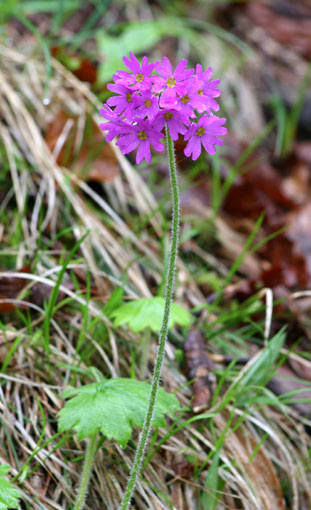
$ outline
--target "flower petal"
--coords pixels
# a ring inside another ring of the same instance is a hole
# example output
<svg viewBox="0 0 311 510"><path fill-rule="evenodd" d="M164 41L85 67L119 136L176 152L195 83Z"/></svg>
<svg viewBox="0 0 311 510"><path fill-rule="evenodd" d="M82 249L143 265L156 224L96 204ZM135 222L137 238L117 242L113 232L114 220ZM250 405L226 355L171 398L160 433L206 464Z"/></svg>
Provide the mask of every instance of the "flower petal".
<svg viewBox="0 0 311 510"><path fill-rule="evenodd" d="M166 88L163 92L160 99L160 106L163 108L168 108L166 109L174 108L174 106L177 106L177 102L176 91L172 88Z"/></svg>
<svg viewBox="0 0 311 510"><path fill-rule="evenodd" d="M175 70L173 75L176 80L183 80L189 77L193 74L194 70L193 68L189 70L186 70L187 62L187 60L186 59L182 59L178 64Z"/></svg>
<svg viewBox="0 0 311 510"><path fill-rule="evenodd" d="M135 150L140 141L137 136L136 133L130 133L129 135L125 135L120 137L118 141L116 143L120 148L123 154L126 154Z"/></svg>
<svg viewBox="0 0 311 510"><path fill-rule="evenodd" d="M151 138L150 136L150 142L152 146L153 146L155 150L159 152L163 151L165 147L164 144L157 139L155 138Z"/></svg>
<svg viewBox="0 0 311 510"><path fill-rule="evenodd" d="M172 67L170 62L168 58L167 57L163 57L162 60L162 62L156 62L155 67L157 72L165 78L167 79L168 78L172 76Z"/></svg>
<svg viewBox="0 0 311 510"><path fill-rule="evenodd" d="M131 51L129 54L130 55L130 59L126 57L123 57L123 61L126 66L127 67L134 73L136 74L140 72L141 71L141 67L137 59Z"/></svg>
<svg viewBox="0 0 311 510"><path fill-rule="evenodd" d="M184 150L184 154L188 157L190 157L191 153L192 153L193 147L195 143L195 138L193 135L189 140Z"/></svg>
<svg viewBox="0 0 311 510"><path fill-rule="evenodd" d="M149 141L145 140L147 141L143 141L139 146L137 150L136 159L136 163L139 164L144 160L142 159L146 159L146 161L150 163L152 158L151 157L150 146Z"/></svg>

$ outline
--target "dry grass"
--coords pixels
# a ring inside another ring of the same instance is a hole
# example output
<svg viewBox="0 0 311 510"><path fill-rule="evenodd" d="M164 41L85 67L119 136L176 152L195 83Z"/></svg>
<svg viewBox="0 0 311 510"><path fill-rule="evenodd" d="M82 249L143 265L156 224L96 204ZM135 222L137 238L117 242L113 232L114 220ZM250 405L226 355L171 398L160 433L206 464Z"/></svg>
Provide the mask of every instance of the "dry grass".
<svg viewBox="0 0 311 510"><path fill-rule="evenodd" d="M44 308L33 303L28 304L32 311L29 325L23 326L18 318L11 314L0 338L0 357L4 357L11 343L3 350L3 343L17 340L6 373L1 373L0 400L0 461L11 464L13 475L24 473L20 479L24 501L20 508L69 510L73 502L81 463L74 462L75 458L83 456L85 445L72 436L56 447L62 436L57 435L56 415L63 405L60 394L72 376L71 367L76 367L76 385L92 382L92 375L88 365L75 349L77 336L83 323L83 310L87 307L89 325L94 318L105 322L109 340L102 343L94 338L91 330L85 337L93 350L92 363L107 376L129 375L132 361L129 346L134 346L135 337L124 330L116 331L101 311L98 301L68 288L69 269L89 270L105 302L116 284L121 283L127 267L128 280L124 290L130 296L151 296L150 277L159 285L162 277L161 247L162 224L156 201L140 175L116 147L112 146L122 173L105 187L110 203L67 168L60 168L56 162L57 153L64 146L72 125L68 123L62 131L53 155L46 144L43 134L59 110L68 110L78 116L77 149L81 140L87 116L92 115L95 122L99 123L98 102L89 89L56 61L52 61L53 75L50 85L50 106L42 105L44 65L32 57L1 45L0 98L0 135L9 167L12 190L4 200L11 208L14 196L22 230L22 241L12 255L16 256L16 267L22 267L38 250L39 230L46 239L54 238L64 220L63 210L65 201L72 207L65 217L66 226L72 229L72 243L88 231L88 235L80 247L80 259L68 267L60 290L71 300L68 306L62 306L51 320L50 355L48 360L36 332L40 332L45 313ZM225 483L217 510L233 509L258 510L308 510L311 506L310 480L305 472L302 459L308 459L308 439L302 419L289 409L286 415L279 409L252 403L247 411L231 403L219 412L198 416L165 441L151 459L138 485L133 507L142 510L168 509L187 510L205 509L202 493L209 494L205 484L210 461L200 470L194 467L204 465L208 454L221 446L219 475ZM105 441L97 456L86 508L113 510L117 508L133 458L133 448L129 445L124 451L114 443ZM175 346L169 342L162 383L170 391L175 391L183 406L188 408L192 393L175 361ZM29 280L28 288L39 282L53 287L60 269L58 254L51 249L42 252L37 262L35 274L15 274ZM204 299L180 260L178 298L192 307ZM219 219L217 225L218 237L228 246L233 258L242 246L242 239L234 233ZM149 217L148 227L137 236L127 225L127 214L132 207L141 218ZM7 241L16 227L16 216L10 216L11 221L0 226L0 234L4 246L9 252ZM199 256L218 264L208 253L200 250ZM31 206L25 211L25 199L32 196ZM152 261L148 266L137 262L137 258ZM257 444L259 450L250 463L250 457ZM160 430L157 443L165 436L166 430ZM28 470L20 471L31 455ZM214 410L221 409L221 396ZM188 419L193 416L188 412L182 417ZM264 433L267 439L259 445ZM252 257L244 263L252 264ZM154 359L155 349L149 356Z"/></svg>

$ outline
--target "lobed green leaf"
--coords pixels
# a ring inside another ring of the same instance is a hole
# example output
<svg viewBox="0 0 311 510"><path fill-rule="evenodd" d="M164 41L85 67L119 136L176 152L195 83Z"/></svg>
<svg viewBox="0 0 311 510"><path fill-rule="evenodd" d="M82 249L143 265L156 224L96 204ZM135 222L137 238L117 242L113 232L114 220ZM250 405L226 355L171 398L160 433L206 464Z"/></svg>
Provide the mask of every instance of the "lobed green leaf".
<svg viewBox="0 0 311 510"><path fill-rule="evenodd" d="M59 413L59 431L67 431L73 429L77 432L79 440L87 437L91 437L99 431L103 433L107 438L115 440L124 448L131 436L133 426L142 427L143 425L149 399L150 385L147 383L127 378L115 378L77 388L71 388L64 391L62 397L70 399ZM171 414L180 409L179 404L175 396L166 392L160 387L153 419L153 425L157 427L165 426L164 414Z"/></svg>
<svg viewBox="0 0 311 510"><path fill-rule="evenodd" d="M0 467L0 510L17 509L18 507L18 500L21 496L20 491L13 486L11 482L5 479L4 476L10 471L10 465L5 464Z"/></svg>
<svg viewBox="0 0 311 510"><path fill-rule="evenodd" d="M122 305L111 313L111 318L115 318L114 322L116 326L127 324L134 333L138 333L146 328L150 328L154 332L159 332L161 329L165 302L163 297L154 297L152 298L144 298L131 301ZM176 304L172 302L169 324L169 328L173 327L175 323L179 325L188 327L191 325L192 319L191 315L188 311Z"/></svg>

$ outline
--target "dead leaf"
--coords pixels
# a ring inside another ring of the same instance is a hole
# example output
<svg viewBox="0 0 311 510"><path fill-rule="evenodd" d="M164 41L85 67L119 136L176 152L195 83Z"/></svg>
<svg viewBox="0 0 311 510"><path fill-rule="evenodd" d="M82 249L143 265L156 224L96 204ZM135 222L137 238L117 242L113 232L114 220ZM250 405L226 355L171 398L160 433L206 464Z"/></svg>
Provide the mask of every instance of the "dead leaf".
<svg viewBox="0 0 311 510"><path fill-rule="evenodd" d="M19 294L27 284L27 280L21 278L13 277L5 277L0 277L0 313L4 313L9 312L16 309L16 307L13 303L5 302L5 300L16 299ZM30 266L25 266L16 272L22 273L30 273ZM2 271L6 271L3 268Z"/></svg>
<svg viewBox="0 0 311 510"><path fill-rule="evenodd" d="M244 164L251 167L247 172L237 178L231 187L223 205L224 212L230 215L230 220L233 225L242 232L245 225L245 218L257 218L260 213L265 212L265 217L260 234L263 238L284 227L288 227L284 232L263 245L258 254L260 258L257 274L252 275L247 281L237 283L227 289L229 296L245 299L262 287L272 288L275 299L287 296L293 291L310 286L311 278L311 205L310 201L311 191L310 169L307 161L311 160L310 148L309 144L296 144L295 149L288 159L274 168L268 161L268 155L256 150ZM229 142L231 151L228 158L232 164L241 154L245 147L231 135ZM276 311L284 310L289 305L285 304Z"/></svg>
<svg viewBox="0 0 311 510"><path fill-rule="evenodd" d="M84 127L83 138L82 145L76 149L77 137L79 136L78 129L78 116L68 114L64 111L60 110L54 119L47 128L45 140L52 153L57 144L66 124L71 122L72 126L56 158L56 162L61 166L68 167L83 180L89 180L99 182L109 182L113 180L119 172L119 167L114 153L109 145L105 142L105 138L103 133L93 120L89 119Z"/></svg>
<svg viewBox="0 0 311 510"><path fill-rule="evenodd" d="M187 479L191 479L193 475L194 471L194 467L193 463L190 462L179 456L175 457L171 465L172 469L174 472L177 478Z"/></svg>
<svg viewBox="0 0 311 510"><path fill-rule="evenodd" d="M306 284L309 288L311 284L311 202L309 202L297 212L291 215L292 219L291 223L286 233L287 237L293 242L293 252L304 259L306 272Z"/></svg>
<svg viewBox="0 0 311 510"><path fill-rule="evenodd" d="M308 164L309 167L311 164L311 142L309 141L305 141L303 142L296 142L293 147L293 153L296 155L297 159Z"/></svg>
<svg viewBox="0 0 311 510"><path fill-rule="evenodd" d="M311 51L311 46L310 27L311 19L310 8L300 8L299 3L284 0L280 0L269 4L262 2L249 2L246 8L246 12L252 23L261 26L268 35L286 47L310 59Z"/></svg>
<svg viewBox="0 0 311 510"><path fill-rule="evenodd" d="M0 279L0 313L4 313L13 311L17 308L27 308L27 304L23 304L15 305L14 303L6 302L6 300L13 300L18 299L19 294L29 285L30 280L23 278L18 278L17 276L7 277L2 276ZM25 300L42 308L45 302L49 301L52 290L52 287L40 282L30 287L29 292ZM57 298L57 302L62 301L67 295L60 289ZM30 266L26 266L15 272L22 273L30 273L31 271ZM74 284L69 282L63 282L62 285L73 291L75 290ZM91 289L93 295L93 286ZM97 291L95 288L94 290L95 294Z"/></svg>
<svg viewBox="0 0 311 510"><path fill-rule="evenodd" d="M77 53L71 52L68 48L62 47L52 47L51 52L52 56L58 60L74 74L81 81L90 83L92 85L96 82L97 78L97 70L95 65L91 61L86 58L82 57Z"/></svg>
<svg viewBox="0 0 311 510"><path fill-rule="evenodd" d="M296 358L292 359L293 358L289 358L289 363L294 372L298 377L307 381L311 381L311 362L307 360L304 358L301 359L301 361ZM311 399L311 394L310 397ZM311 406L311 401L310 404Z"/></svg>
<svg viewBox="0 0 311 510"><path fill-rule="evenodd" d="M192 384L194 397L191 405L194 413L198 413L209 407L212 397L215 384L215 375L211 372L215 368L213 363L210 359L207 350L206 342L204 336L198 329L192 328L185 341L184 346L189 377L190 379L194 379Z"/></svg>
<svg viewBox="0 0 311 510"><path fill-rule="evenodd" d="M286 188L283 183L283 176L270 163L268 153L257 149L247 158L243 164L239 174L235 179L225 199L223 206L223 210L230 215L234 214L237 217L257 218L260 213L265 212L265 222L269 221L270 224L275 224L278 218L286 212L296 207L296 203L288 193ZM230 164L234 164L247 148L247 144L240 141L232 135L227 139L227 144L230 148L227 158ZM226 179L228 171L223 169L222 174Z"/></svg>
<svg viewBox="0 0 311 510"><path fill-rule="evenodd" d="M240 427L232 433L227 435L225 445L225 450L228 456L236 462L244 472L244 476L252 482L252 489L255 495L260 502L262 510L285 510L285 501L283 497L280 481L278 477L275 468L262 445L250 462L250 458L255 449L258 445L258 440L244 427ZM217 415L214 420L222 431L226 427L226 422L221 415Z"/></svg>
<svg viewBox="0 0 311 510"><path fill-rule="evenodd" d="M269 382L267 386L271 391L277 395L282 395L292 391L299 390L304 390L296 396L298 402L294 402L290 405L301 415L311 417L311 385L302 380L300 381L298 380L297 375L291 368L287 362L280 367L278 369L275 375ZM299 402L299 399L308 399L310 402ZM309 376L310 374L310 368L309 370ZM294 399L296 397L291 397Z"/></svg>

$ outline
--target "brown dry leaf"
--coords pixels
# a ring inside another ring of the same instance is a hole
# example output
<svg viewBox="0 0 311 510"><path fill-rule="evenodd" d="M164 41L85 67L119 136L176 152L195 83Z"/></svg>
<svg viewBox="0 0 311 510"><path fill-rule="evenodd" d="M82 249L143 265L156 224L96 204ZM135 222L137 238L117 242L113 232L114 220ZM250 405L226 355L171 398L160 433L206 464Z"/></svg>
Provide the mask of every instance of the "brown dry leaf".
<svg viewBox="0 0 311 510"><path fill-rule="evenodd" d="M184 348L185 352L189 378L194 380L192 385L194 398L191 404L194 413L198 413L209 407L213 394L215 383L215 376L211 371L214 369L214 365L209 356L207 351L205 338L201 332L195 328L192 328L187 337L184 344Z"/></svg>
<svg viewBox="0 0 311 510"><path fill-rule="evenodd" d="M39 282L33 286L30 291L30 295L28 299L32 303L42 308L45 302L49 301L53 288L40 282ZM57 302L59 302L66 298L66 294L61 290L59 290L57 298ZM67 282L62 282L62 286L67 288L73 291L74 289L74 285Z"/></svg>
<svg viewBox="0 0 311 510"><path fill-rule="evenodd" d="M281 284L286 285L286 288L296 290L306 286L308 280L307 276L305 260L303 256L295 251L295 245L287 237L286 232L267 243L262 252L264 257L272 264L269 270L266 274L261 275L268 285L270 284L270 278L273 278L271 287Z"/></svg>
<svg viewBox="0 0 311 510"><path fill-rule="evenodd" d="M293 151L297 158L299 160L303 162L308 164L309 167L311 164L311 141L305 141L303 142L296 142L293 147Z"/></svg>
<svg viewBox="0 0 311 510"><path fill-rule="evenodd" d="M292 216L292 221L288 229L286 234L289 239L293 242L293 252L299 256L303 257L305 263L307 282L306 280L306 284L309 288L311 284L311 201L302 207L299 211Z"/></svg>
<svg viewBox="0 0 311 510"><path fill-rule="evenodd" d="M262 27L265 32L281 44L310 59L311 49L311 36L310 38L311 15L310 4L309 8L299 9L299 3L286 0L279 0L269 5L262 2L249 2L246 9L247 14L252 22Z"/></svg>
<svg viewBox="0 0 311 510"><path fill-rule="evenodd" d="M244 161L243 168L247 171L238 176L230 188L223 205L223 210L231 215L238 217L246 217L257 218L261 212L265 211L265 222L269 221L274 224L276 219L286 211L296 207L296 200L293 200L283 183L284 178L280 174L269 162L269 154L260 150L256 150ZM230 148L230 152L227 158L230 163L234 164L242 154L248 145L238 140L232 135L227 138L227 144ZM225 178L227 173L223 171Z"/></svg>
<svg viewBox="0 0 311 510"><path fill-rule="evenodd" d="M292 151L287 160L283 163L281 168L282 172L282 187L286 195L299 206L302 205L310 199L311 193L311 177L310 173L311 161L311 143L307 141L303 142L297 142L292 146Z"/></svg>
<svg viewBox="0 0 311 510"><path fill-rule="evenodd" d="M292 404L292 407L301 415L310 417L311 415L311 385L304 381L303 380L299 381L297 375L286 362L280 367L278 369L274 377L268 383L267 387L277 395L282 395L297 390L305 390L296 395L297 401ZM306 366L296 361L296 368L300 365L300 369L303 367L307 370ZM299 402L299 399L308 399L310 402ZM308 373L310 378L310 367ZM291 364L295 362L291 361Z"/></svg>
<svg viewBox="0 0 311 510"><path fill-rule="evenodd" d="M91 61L86 58L81 57L79 54L71 52L66 48L62 47L52 47L51 52L52 56L59 60L64 66L69 68L74 75L81 81L90 83L92 85L96 82L97 78L97 70L95 66ZM70 66L70 62L74 62L75 66Z"/></svg>
<svg viewBox="0 0 311 510"><path fill-rule="evenodd" d="M180 456L176 456L173 461L171 465L172 470L173 470L176 477L183 479L191 479L193 475L194 471L194 467L193 463L192 463Z"/></svg>
<svg viewBox="0 0 311 510"><path fill-rule="evenodd" d="M30 292L29 300L33 303L40 307L41 307L45 304L43 303L49 301L53 288L40 282L31 287ZM79 292L83 294L87 291L86 286L87 277L83 273L83 272L76 268L73 269L80 283L79 288ZM98 290L94 282L92 280L89 288L91 297L102 297L102 293ZM66 281L62 281L62 287L63 287L73 292L76 290L75 285L71 282ZM66 293L60 289L57 296L57 302L60 302L66 298Z"/></svg>
<svg viewBox="0 0 311 510"><path fill-rule="evenodd" d="M288 229L263 246L260 251L262 259L259 272L250 276L247 282L241 282L229 289L228 296L236 296L244 299L258 290L258 284L273 289L275 299L289 295L291 291L310 286L311 278L311 226L310 222L311 212L310 198L311 194L309 165L311 158L309 143L297 143L290 157L279 168L275 168L268 162L267 154L263 154L258 150L254 151L244 164L252 166L250 170L237 178L231 187L222 208L230 217L236 228L242 229L245 224L245 218L257 218L260 213L265 212L265 217L260 236L265 237L281 228L290 225ZM229 158L232 164L239 156L245 147L232 136L228 138L231 151Z"/></svg>
<svg viewBox="0 0 311 510"><path fill-rule="evenodd" d="M206 222L211 221L216 230L215 235L216 239L220 245L218 254L233 262L243 249L246 240L245 236L241 235L232 228L227 218L223 219L219 214L215 219L212 209L207 206L209 199L207 188L196 186L182 192L181 199L181 215L193 215L205 220ZM256 255L252 254L248 254L241 264L240 271L249 277L259 275L261 271L259 261Z"/></svg>
<svg viewBox="0 0 311 510"><path fill-rule="evenodd" d="M57 155L56 161L60 166L64 166L72 169L81 179L102 182L109 182L113 180L119 172L119 167L114 153L109 145L105 141L104 135L94 121L90 120L84 128L83 139L82 143L76 151L75 146L79 135L78 130L78 116L69 114L61 109L47 128L45 140L52 153L53 152L59 139L62 134L66 124L72 123L72 126L61 149Z"/></svg>
<svg viewBox="0 0 311 510"><path fill-rule="evenodd" d="M311 381L311 362L303 358L300 360L296 359L298 358L293 359L289 358L289 363L291 367L294 371L297 376L307 381ZM311 403L310 401L310 405L311 407ZM310 397L311 399L311 394Z"/></svg>
<svg viewBox="0 0 311 510"><path fill-rule="evenodd" d="M264 246L261 252L265 260L269 262L270 267L261 273L257 280L253 279L249 281L249 291L254 292L259 281L265 286L273 289L275 298L279 298L290 294L291 290L298 290L302 288L309 287L311 282L311 203L307 203L299 209L281 217L279 226L290 224L288 228L280 235L273 239ZM268 229L267 234L271 233L272 229Z"/></svg>
<svg viewBox="0 0 311 510"><path fill-rule="evenodd" d="M260 447L252 461L249 460L259 441L245 428L239 427L235 432L227 436L225 444L226 453L239 464L245 473L246 478L251 482L255 495L261 503L261 510L285 510L285 503L282 492L280 482L273 464L267 455L263 446ZM222 416L218 415L214 419L220 429L224 429L226 422Z"/></svg>
<svg viewBox="0 0 311 510"><path fill-rule="evenodd" d="M15 310L16 306L12 303L6 302L1 302L1 300L15 299L27 284L27 281L23 279L14 277L5 277L1 276L0 279L0 313L5 313L10 311ZM24 273L30 273L30 266L25 266L17 272Z"/></svg>
<svg viewBox="0 0 311 510"><path fill-rule="evenodd" d="M284 178L283 183L283 188L286 194L299 205L303 204L308 198L309 190L310 171L308 167L305 163L301 162L297 162L291 169L287 177Z"/></svg>
<svg viewBox="0 0 311 510"><path fill-rule="evenodd" d="M278 228L290 224L288 228L283 232L263 246L261 250L261 255L265 262L266 268L253 278L239 283L228 291L228 295L239 297L242 299L248 297L258 290L258 282L261 286L273 289L275 299L281 298L290 295L292 290L298 290L305 287L309 288L311 281L311 204L307 203L299 209L290 213L282 215L278 219L278 224L273 228L266 225L265 235L270 234Z"/></svg>
<svg viewBox="0 0 311 510"><path fill-rule="evenodd" d="M6 302L6 300L11 300L18 299L19 294L23 291L29 283L29 280L23 278L19 278L15 276L10 277L4 276L0 276L0 313L4 313L16 310L17 306L20 308L27 308L27 304L21 304L15 305L14 303ZM29 294L27 297L26 301L34 304L42 308L45 302L49 301L52 290L53 288L41 282L38 282L30 288ZM26 266L13 273L30 273L30 266ZM60 290L57 297L57 302L62 301L67 295L61 290ZM62 282L62 286L63 286L73 291L75 286L69 282ZM92 286L92 295L97 292Z"/></svg>
<svg viewBox="0 0 311 510"><path fill-rule="evenodd" d="M179 510L185 510L184 503L184 498L181 484L177 482L177 483L172 484L171 489L171 500L174 507L175 508Z"/></svg>
<svg viewBox="0 0 311 510"><path fill-rule="evenodd" d="M233 499L235 498L231 496L228 489L225 488L226 493L223 495L224 507L227 510L237 510L237 508L238 502Z"/></svg>

